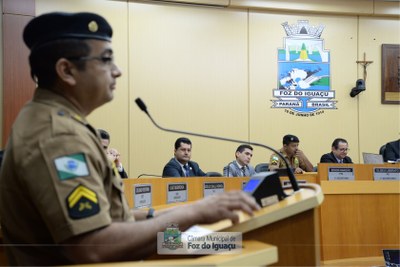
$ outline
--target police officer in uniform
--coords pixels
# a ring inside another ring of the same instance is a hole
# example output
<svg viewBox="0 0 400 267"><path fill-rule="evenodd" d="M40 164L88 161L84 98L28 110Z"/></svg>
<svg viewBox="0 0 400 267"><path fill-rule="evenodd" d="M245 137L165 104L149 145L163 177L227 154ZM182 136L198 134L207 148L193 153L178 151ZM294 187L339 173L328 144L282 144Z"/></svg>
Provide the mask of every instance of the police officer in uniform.
<svg viewBox="0 0 400 267"><path fill-rule="evenodd" d="M295 173L309 172L313 171L313 166L312 164L301 150L298 149L299 143L299 137L289 134L283 137L283 147L279 151L287 160L290 164L292 169L293 168ZM271 155L269 163L269 169L272 170L279 168L286 168L286 163L275 153Z"/></svg>
<svg viewBox="0 0 400 267"><path fill-rule="evenodd" d="M112 100L117 79L122 73L114 62L111 42L112 28L103 17L92 13L55 13L42 14L30 21L24 30L23 38L30 51L29 61L32 75L38 86L31 101L24 106L15 122L7 144L0 176L0 212L1 228L9 263L13 265L61 265L91 262L108 262L141 259L155 252L157 232L162 232L168 223L176 222L182 232L193 224L210 223L227 218L235 223L239 220L235 210L240 209L250 214L259 207L252 198L241 192L232 192L210 197L188 205L158 212L156 217L152 211L130 211L124 196L121 180L115 167L108 159L102 147L98 134L86 119L93 110Z"/></svg>

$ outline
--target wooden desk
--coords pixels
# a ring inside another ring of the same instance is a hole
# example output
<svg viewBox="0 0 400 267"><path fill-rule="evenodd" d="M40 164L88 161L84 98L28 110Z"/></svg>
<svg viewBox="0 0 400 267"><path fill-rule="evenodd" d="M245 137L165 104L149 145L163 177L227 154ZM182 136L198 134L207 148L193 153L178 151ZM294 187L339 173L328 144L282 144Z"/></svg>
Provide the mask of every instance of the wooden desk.
<svg viewBox="0 0 400 267"><path fill-rule="evenodd" d="M355 177L355 181L328 181L328 167L333 165L327 164L319 164L318 168L319 172L318 180L325 195L325 201L320 207L321 237L321 254L323 261L329 261L348 258L371 257L382 257L382 249L387 248L399 249L400 245L400 181L373 181L373 167L399 167L399 164L388 164L380 165L368 164L366 165L362 164L346 165L354 167Z"/></svg>
<svg viewBox="0 0 400 267"><path fill-rule="evenodd" d="M225 186L225 191L238 190L242 190L243 183L248 181L250 177L193 177L187 178L183 177L181 178L135 178L123 179L125 191L125 195L129 205L132 209L134 206L134 201L133 192L135 184L152 184L152 206L156 206L165 205L167 202L167 184L171 183L182 182L187 183L188 189L188 201L194 201L203 198L203 182L223 182ZM316 183L317 177L317 173L314 172L308 173L296 175L297 179L300 181L304 180L311 183ZM287 181L289 177L281 177L281 182Z"/></svg>

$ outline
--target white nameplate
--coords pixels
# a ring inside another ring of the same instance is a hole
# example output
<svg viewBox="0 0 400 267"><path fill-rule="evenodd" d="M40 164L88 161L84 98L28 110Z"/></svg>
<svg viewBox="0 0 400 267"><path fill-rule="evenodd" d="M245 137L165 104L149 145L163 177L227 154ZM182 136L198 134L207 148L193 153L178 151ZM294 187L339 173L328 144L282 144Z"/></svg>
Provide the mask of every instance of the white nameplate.
<svg viewBox="0 0 400 267"><path fill-rule="evenodd" d="M400 168L390 168L374 167L373 171L374 179L375 180L400 180Z"/></svg>
<svg viewBox="0 0 400 267"><path fill-rule="evenodd" d="M354 180L354 168L352 167L329 167L328 170L328 180Z"/></svg>
<svg viewBox="0 0 400 267"><path fill-rule="evenodd" d="M187 200L187 183L168 183L167 186L167 203L184 202L188 201Z"/></svg>
<svg viewBox="0 0 400 267"><path fill-rule="evenodd" d="M136 208L151 207L152 201L152 188L151 184L137 184L135 185L134 186L134 192L133 190L134 198L134 207Z"/></svg>
<svg viewBox="0 0 400 267"><path fill-rule="evenodd" d="M224 183L222 182L204 182L203 187L203 196L206 197L217 193L221 193L224 192Z"/></svg>

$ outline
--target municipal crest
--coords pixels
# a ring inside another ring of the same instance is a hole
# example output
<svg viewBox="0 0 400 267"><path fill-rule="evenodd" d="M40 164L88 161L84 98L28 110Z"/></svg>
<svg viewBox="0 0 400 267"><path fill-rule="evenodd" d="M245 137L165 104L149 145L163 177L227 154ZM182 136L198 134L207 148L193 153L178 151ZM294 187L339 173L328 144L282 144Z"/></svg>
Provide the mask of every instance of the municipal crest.
<svg viewBox="0 0 400 267"><path fill-rule="evenodd" d="M164 237L163 239L162 248L167 248L171 250L175 250L178 248L183 248L183 243L181 240L181 232L179 229L177 224L170 224L172 225L168 226L164 232Z"/></svg>
<svg viewBox="0 0 400 267"><path fill-rule="evenodd" d="M278 75L277 88L273 90L272 108L283 108L293 111L289 113L313 115L320 109L336 109L335 92L331 90L330 75L330 52L324 49L324 41L321 37L324 27L323 25L315 26L311 26L307 20L299 20L297 24L289 25L287 22L281 23L287 35L284 39L284 47L278 49Z"/></svg>

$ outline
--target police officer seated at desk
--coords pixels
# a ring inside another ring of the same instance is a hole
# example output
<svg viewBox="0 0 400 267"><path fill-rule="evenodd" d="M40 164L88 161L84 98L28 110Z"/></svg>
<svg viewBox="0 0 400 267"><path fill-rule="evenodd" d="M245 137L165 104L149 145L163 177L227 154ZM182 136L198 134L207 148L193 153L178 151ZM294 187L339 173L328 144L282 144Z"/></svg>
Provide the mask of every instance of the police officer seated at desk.
<svg viewBox="0 0 400 267"><path fill-rule="evenodd" d="M254 199L240 191L228 192L208 197L196 202L154 213L152 209L146 211L129 209L123 190L121 180L109 161L96 131L85 118L95 109L112 100L116 87L116 79L121 76L121 71L115 63L111 42L112 28L103 17L92 13L57 13L44 14L32 19L25 28L23 34L24 40L30 51L29 60L32 74L38 86L31 101L24 106L14 123L5 151L5 155L0 174L0 219L4 245L10 265L47 266L139 260L157 252L157 233L165 230L167 224L176 223L183 232L192 225L213 223L222 219L229 219L235 224L239 219L236 209L250 214L259 208Z"/></svg>
<svg viewBox="0 0 400 267"><path fill-rule="evenodd" d="M313 166L306 156L303 151L299 149L299 142L300 142L298 137L290 134L283 136L283 147L279 151L287 160L290 164L290 168L293 168L295 173L297 174L305 172L313 172ZM270 156L269 168L271 171L275 169L282 168L286 168L286 163L275 153Z"/></svg>

